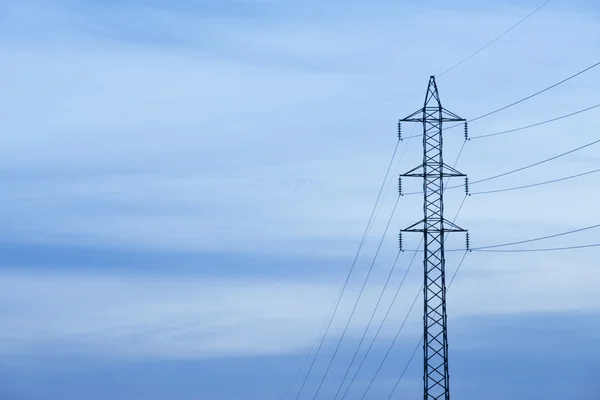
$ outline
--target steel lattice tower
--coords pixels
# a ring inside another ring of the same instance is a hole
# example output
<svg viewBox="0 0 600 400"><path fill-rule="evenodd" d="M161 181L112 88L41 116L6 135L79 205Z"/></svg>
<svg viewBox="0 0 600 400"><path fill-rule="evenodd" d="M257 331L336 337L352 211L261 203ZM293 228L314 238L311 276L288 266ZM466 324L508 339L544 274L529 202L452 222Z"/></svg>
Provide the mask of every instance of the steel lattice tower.
<svg viewBox="0 0 600 400"><path fill-rule="evenodd" d="M465 175L444 163L442 153L442 124L446 122L466 120L443 108L441 104L434 76L430 76L424 107L400 121L399 126L401 122L421 122L423 126L423 163L400 177L423 177L424 219L406 228L401 232L422 232L424 237L424 337L423 341L424 359L424 400L436 399L449 400L450 396L449 385L445 269L444 245L446 232L464 232L466 231L443 217L444 206L444 177L464 177Z"/></svg>

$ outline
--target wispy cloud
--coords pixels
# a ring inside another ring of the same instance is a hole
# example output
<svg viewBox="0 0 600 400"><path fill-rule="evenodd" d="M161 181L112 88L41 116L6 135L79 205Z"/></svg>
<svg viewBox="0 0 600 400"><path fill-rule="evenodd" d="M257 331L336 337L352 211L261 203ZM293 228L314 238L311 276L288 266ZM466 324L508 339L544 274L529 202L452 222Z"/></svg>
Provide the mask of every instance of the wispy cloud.
<svg viewBox="0 0 600 400"><path fill-rule="evenodd" d="M243 5L254 17L241 20L235 12L202 8L182 11L164 6L107 8L45 2L3 4L0 55L11 62L0 64L0 164L3 193L1 237L10 242L117 246L143 248L332 254L348 257L359 239L395 140L395 121L420 107L428 75L444 69L514 21L522 9L455 11L442 8L430 15L417 8L399 14L399 6L384 2L367 10L350 7L337 14L273 2ZM179 278L159 283L149 278L141 284L119 274L102 278L88 274L71 276L4 275L2 286L5 298L24 312L5 315L5 351L15 352L47 343L79 341L83 347L121 354L176 357L288 352L307 347L338 289L337 285L302 282L275 283L267 280L202 283ZM469 118L536 91L596 61L599 25L588 14L548 9L483 55L440 80L443 101L452 111ZM591 283L598 280L594 259L586 254L580 257L543 255L510 259L511 255L473 256L472 274L457 282L452 315L583 309L598 310ZM459 223L471 230L473 243L484 244L552 233L584 225L599 217L589 205L595 190L578 181L541 189L468 199ZM588 127L597 114L591 113L506 137L470 142L458 167L474 179L528 164L581 144L595 135ZM472 125L471 132L482 134L535 122L597 103L595 91L600 75L595 71L519 107ZM597 161L595 148L579 155L494 183L502 187L534 182L587 169ZM403 197L384 256L394 253L396 229L419 218L420 198ZM420 153L418 140L411 141L399 172L419 163ZM396 196L394 178L374 232L380 233ZM448 159L452 160L460 144L461 132L447 133ZM419 287L415 280L400 304L408 304ZM448 213L452 214L461 195L449 196ZM367 319L362 313L353 330ZM428 32L417 35L427 23Z"/></svg>
<svg viewBox="0 0 600 400"><path fill-rule="evenodd" d="M2 311L3 326L1 351L8 357L47 353L55 346L68 346L73 351L113 357L142 358L194 358L281 354L308 349L322 325L339 290L338 283L329 279L320 283L311 280L214 278L187 276L144 276L119 273L59 273L51 274L6 272L2 274L3 302L11 307ZM450 302L452 323L455 328L470 322L463 317L576 311L589 313L600 311L600 304L594 300L600 272L589 269L571 267L592 262L593 257L591 253L588 257L557 259L552 263L540 263L540 257L520 258L530 266L511 267L507 259L470 256L464 268L463 276L451 290ZM416 267L400 294L381 338L394 336L415 295L419 293L420 268ZM383 273L379 272L367 289L350 327L349 337L358 337L367 323L381 287ZM358 278L354 278L333 324L332 337L342 332L359 290ZM401 276L398 270L375 319L376 323L381 320ZM420 318L416 310L409 321L403 338L420 336ZM203 268L216 268L206 264Z"/></svg>

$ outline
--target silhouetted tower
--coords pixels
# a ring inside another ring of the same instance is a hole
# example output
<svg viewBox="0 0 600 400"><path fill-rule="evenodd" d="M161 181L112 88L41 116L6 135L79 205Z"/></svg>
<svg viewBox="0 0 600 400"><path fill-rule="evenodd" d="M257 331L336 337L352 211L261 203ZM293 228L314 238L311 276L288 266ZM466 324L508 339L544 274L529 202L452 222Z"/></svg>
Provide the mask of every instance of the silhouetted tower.
<svg viewBox="0 0 600 400"><path fill-rule="evenodd" d="M401 232L422 232L424 236L424 338L423 342L424 358L424 400L441 399L446 400L450 398L449 384L446 297L445 264L444 249L445 233L466 231L443 217L444 206L443 197L445 177L464 177L465 175L444 163L442 153L442 123L466 120L443 108L441 104L434 76L430 76L424 107L399 122L399 134L401 122L421 122L423 126L423 163L400 177L423 177L424 219L406 228Z"/></svg>

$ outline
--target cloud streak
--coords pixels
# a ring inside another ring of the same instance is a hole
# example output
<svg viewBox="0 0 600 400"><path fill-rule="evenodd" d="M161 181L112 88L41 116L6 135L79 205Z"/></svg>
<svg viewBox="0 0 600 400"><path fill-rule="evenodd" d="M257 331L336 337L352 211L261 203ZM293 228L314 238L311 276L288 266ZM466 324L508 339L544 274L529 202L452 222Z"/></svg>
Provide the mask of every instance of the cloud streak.
<svg viewBox="0 0 600 400"><path fill-rule="evenodd" d="M42 355L55 346L65 346L76 352L92 352L99 356L135 358L203 358L277 354L307 350L329 312L339 288L335 281L317 282L313 280L207 278L190 276L146 276L142 275L74 273L35 274L4 272L2 276L3 302L11 307L2 310L2 352L7 356L23 356L35 352ZM566 266L593 261L591 252L588 257L558 259L552 264L537 263L540 257L529 257L529 268L510 266L505 258L489 259L470 255L460 278L451 290L450 303L452 326L461 326L465 317L577 311L590 313L600 311L600 305L595 299L595 283L600 277L597 271ZM389 338L394 335L419 288L420 271L416 265L397 301L382 337ZM358 337L365 327L381 287L383 273L379 273L368 287L350 329L350 337ZM332 338L341 332L358 292L358 278L354 278L333 325ZM375 319L376 324L381 319L401 276L398 270ZM410 319L404 337L418 337L420 333L420 320L417 309ZM455 268L454 260L448 264Z"/></svg>
<svg viewBox="0 0 600 400"><path fill-rule="evenodd" d="M226 13L182 12L133 7L115 13L83 7L77 10L47 2L21 2L3 8L0 55L11 62L0 65L0 129L0 169L3 194L1 237L9 243L115 247L179 251L251 253L348 257L358 242L394 142L395 121L420 107L428 74L444 68L514 20L518 10L458 12L442 8L430 15L414 8L397 20L397 7L385 2L369 10L367 22L354 7L337 15L305 13L291 5L262 4L254 11L262 18L238 20ZM186 277L130 277L127 270L104 277L83 263L77 273L52 276L22 273L5 261L1 271L3 299L14 308L2 310L2 353L9 355L35 354L57 345L100 356L175 358L278 354L306 350L340 287L325 267L327 283L289 281L277 282L268 276L201 281ZM586 14L548 10L439 82L445 106L467 119L534 92L588 65L597 51L598 24ZM472 255L472 264L453 290L451 315L458 320L472 315L599 310L592 283L599 280L592 252L554 256ZM589 205L596 191L578 181L550 187L469 199L458 223L470 229L474 246L558 232L589 224L590 218L600 218ZM597 114L591 113L505 137L469 143L458 167L475 179L516 168L585 142L595 134L588 128ZM534 122L596 103L597 72L501 115L472 124L471 132L481 134ZM579 172L598 161L595 149L490 185L517 185ZM403 198L383 254L387 260L395 251L396 230L418 219L421 198ZM368 290L366 304L351 329L354 338L366 321L380 281ZM398 172L408 170L420 161L419 140L412 140ZM380 234L395 198L395 176L374 230ZM398 303L406 307L420 287L417 270ZM447 132L447 160L452 160L460 146L461 134ZM462 195L449 195L448 213L453 214ZM423 36L414 35L428 20L433 28ZM419 318L416 314L409 333L418 335ZM385 334L389 337L400 320L400 311ZM430 22L454 20L450 28ZM367 246L370 255L377 243L373 238Z"/></svg>

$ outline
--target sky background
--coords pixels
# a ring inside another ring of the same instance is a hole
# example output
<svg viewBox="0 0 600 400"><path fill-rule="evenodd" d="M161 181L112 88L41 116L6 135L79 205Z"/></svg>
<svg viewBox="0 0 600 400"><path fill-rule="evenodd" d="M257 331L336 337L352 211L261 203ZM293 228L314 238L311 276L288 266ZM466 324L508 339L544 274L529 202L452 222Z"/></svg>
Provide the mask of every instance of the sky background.
<svg viewBox="0 0 600 400"><path fill-rule="evenodd" d="M8 400L61 399L278 400L282 397L323 326L351 264L396 143L396 121L421 108L429 76L444 71L520 20L542 1L428 1L151 0L5 0L0 3L0 221L0 398ZM555 253L469 253L448 295L451 388L455 399L599 399L600 317L598 250L593 249ZM533 93L600 61L600 6L594 1L554 1L493 45L437 81L445 108L470 119ZM469 230L473 247L547 235L598 223L598 174L546 186L468 198L456 222ZM521 167L596 140L597 109L551 124L468 143L457 167L475 180ZM481 135L538 122L598 104L600 66L542 95L470 125L470 135ZM363 297L319 398L333 398L397 253L397 231L421 218L420 196L402 196ZM299 400L312 398L374 255L397 197L395 176L418 165L422 152L418 139L402 142L383 202L325 346ZM418 260L410 270L383 330L346 399L360 399L421 285L422 271ZM472 186L472 191L503 188L538 182L599 168L597 145L521 173ZM419 301L366 399L387 398L421 335L421 305ZM396 398L420 398L422 389L420 352L395 393ZM377 326L413 256L403 252L375 320ZM594 230L525 246L549 247L599 242ZM462 143L462 128L445 132L445 158L452 164ZM460 190L447 193L446 214L452 219L464 195ZM457 268L461 253L449 253L447 263L450 274ZM448 248L463 248L463 235L448 239ZM405 234L405 247L414 249L420 238ZM404 190L419 190L420 182L404 180Z"/></svg>

